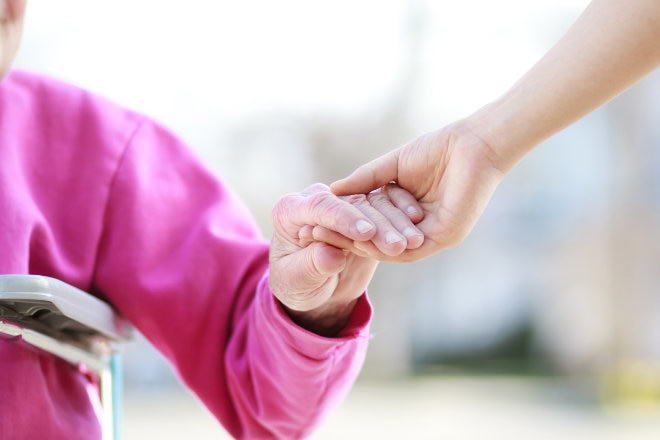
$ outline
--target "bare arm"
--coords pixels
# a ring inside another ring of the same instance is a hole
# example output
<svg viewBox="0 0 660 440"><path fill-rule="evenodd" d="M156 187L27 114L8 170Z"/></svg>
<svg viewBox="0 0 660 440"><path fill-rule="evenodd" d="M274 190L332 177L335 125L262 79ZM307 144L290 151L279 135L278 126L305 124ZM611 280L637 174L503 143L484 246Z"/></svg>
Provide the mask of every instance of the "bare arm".
<svg viewBox="0 0 660 440"><path fill-rule="evenodd" d="M557 44L509 90L499 99L483 108L468 119L469 126L488 143L502 160L502 165L506 170L525 154L543 140L584 116L629 87L654 69L660 62L660 2L656 0L594 0Z"/></svg>
<svg viewBox="0 0 660 440"><path fill-rule="evenodd" d="M331 189L337 194L365 193L393 181L417 198L424 212L424 220L416 226L426 235L424 243L420 248L407 250L398 256L385 258L396 261L417 260L459 243L467 236L485 208L501 179L522 157L542 141L601 105L640 79L660 64L660 0L594 0L569 30L549 52L503 95L465 119L424 135L360 167L348 177L332 184Z"/></svg>

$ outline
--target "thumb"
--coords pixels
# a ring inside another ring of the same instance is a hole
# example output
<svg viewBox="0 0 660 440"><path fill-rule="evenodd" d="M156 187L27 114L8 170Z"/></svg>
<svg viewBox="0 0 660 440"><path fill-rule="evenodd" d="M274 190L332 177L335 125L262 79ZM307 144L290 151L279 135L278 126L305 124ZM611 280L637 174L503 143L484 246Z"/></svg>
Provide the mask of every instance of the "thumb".
<svg viewBox="0 0 660 440"><path fill-rule="evenodd" d="M343 270L346 264L346 256L343 251L327 244L319 242L314 242L308 246L273 262L271 266L270 287L277 298L290 309L297 310L311 310L321 305L327 301L336 287L338 280L337 274Z"/></svg>
<svg viewBox="0 0 660 440"><path fill-rule="evenodd" d="M398 180L398 168L399 150L394 150L357 168L354 172L347 177L334 182L330 186L331 191L336 195L365 194L390 182Z"/></svg>
<svg viewBox="0 0 660 440"><path fill-rule="evenodd" d="M342 271L346 265L346 253L342 250L326 243L316 242L306 248L311 252L310 258L312 263L313 269L319 278L327 278L330 276L335 275Z"/></svg>

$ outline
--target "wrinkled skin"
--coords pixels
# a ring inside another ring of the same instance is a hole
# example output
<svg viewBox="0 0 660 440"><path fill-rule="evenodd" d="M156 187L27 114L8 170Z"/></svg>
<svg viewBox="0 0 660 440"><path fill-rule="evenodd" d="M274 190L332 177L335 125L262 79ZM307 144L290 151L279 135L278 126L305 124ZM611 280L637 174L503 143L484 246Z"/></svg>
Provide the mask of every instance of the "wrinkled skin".
<svg viewBox="0 0 660 440"><path fill-rule="evenodd" d="M424 238L413 224L421 219L421 208L410 194L399 189L390 191L388 196L382 195L336 197L326 185L316 184L299 193L285 195L273 209L274 234L271 243L269 285L274 294L298 324L320 334L331 336L341 329L347 321L358 298L365 290L377 266L377 261L351 252L356 242L368 243L381 251L396 256L406 249L420 246ZM359 222L371 223L371 229L361 231L357 226Z"/></svg>

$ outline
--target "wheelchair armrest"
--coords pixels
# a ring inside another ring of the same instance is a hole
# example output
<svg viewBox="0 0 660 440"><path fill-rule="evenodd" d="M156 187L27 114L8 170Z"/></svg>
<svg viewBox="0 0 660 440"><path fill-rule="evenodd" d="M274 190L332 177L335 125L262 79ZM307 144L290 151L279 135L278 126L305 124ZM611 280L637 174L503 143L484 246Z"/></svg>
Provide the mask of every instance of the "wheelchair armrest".
<svg viewBox="0 0 660 440"><path fill-rule="evenodd" d="M132 336L132 328L128 322L118 315L110 305L87 293L57 279L36 275L0 275L0 319L23 328L33 331L63 343L69 344L90 352L94 352L99 343L110 345L130 340Z"/></svg>

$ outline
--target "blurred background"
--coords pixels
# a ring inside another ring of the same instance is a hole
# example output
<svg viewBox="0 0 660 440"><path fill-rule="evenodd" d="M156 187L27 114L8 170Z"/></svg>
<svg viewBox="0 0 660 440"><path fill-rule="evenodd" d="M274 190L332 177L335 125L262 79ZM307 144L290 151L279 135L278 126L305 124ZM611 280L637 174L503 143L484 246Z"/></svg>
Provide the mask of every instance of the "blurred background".
<svg viewBox="0 0 660 440"><path fill-rule="evenodd" d="M653 439L660 437L660 313L660 72L656 72L604 107L537 147L503 182L470 237L459 246L422 262L405 265L382 264L370 288L375 310L372 341L363 374L347 400L313 438L391 438L506 439L541 438ZM67 80L148 115L173 129L248 202L267 237L271 232L269 211L279 197L318 181L328 183L349 173L357 166L421 134L465 116L502 93L551 46L586 7L587 0L460 0L335 0L331 3L296 0L264 1L74 0L29 0L24 41L15 65ZM125 350L125 439L224 438L223 430L188 392L181 388L168 366L140 337Z"/></svg>

